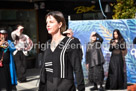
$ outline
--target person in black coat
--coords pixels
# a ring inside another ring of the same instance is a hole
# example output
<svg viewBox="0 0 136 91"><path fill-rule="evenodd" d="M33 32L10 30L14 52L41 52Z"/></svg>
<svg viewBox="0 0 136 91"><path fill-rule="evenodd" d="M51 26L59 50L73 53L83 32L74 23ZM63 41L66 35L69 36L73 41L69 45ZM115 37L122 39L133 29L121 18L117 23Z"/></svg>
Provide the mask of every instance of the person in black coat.
<svg viewBox="0 0 136 91"><path fill-rule="evenodd" d="M97 33L96 32L92 32L90 38L91 42L89 42L87 46L86 57L86 64L87 68L89 71L88 80L89 78L90 83L93 83L94 85L94 87L90 89L93 90L97 90L98 88L97 85L100 85L100 88L99 89L103 89L102 84L103 84L104 76L104 72L103 65L105 61L101 48L101 45L103 41L102 37Z"/></svg>
<svg viewBox="0 0 136 91"><path fill-rule="evenodd" d="M75 47L77 44L74 39L68 37L63 35L63 31L64 32L66 28L66 23L63 14L59 11L51 11L53 12L49 12L46 16L46 23L47 23L46 27L48 31L49 35L50 33L52 37L52 39L47 41L46 46L47 44L47 47L44 52L43 57L43 59L44 63L42 69L41 67L40 82L39 87L39 91L76 91L76 87L74 81L74 80L76 78L77 83L77 87L78 91L85 91L85 87L84 82L83 72L79 55L80 54L78 48ZM74 79L74 75L73 75L75 72L75 77Z"/></svg>
<svg viewBox="0 0 136 91"><path fill-rule="evenodd" d="M123 57L122 51L126 50L126 43L123 37L118 29L115 29L113 32L113 38L112 40L111 38L110 45L109 51L112 52L109 65L108 77L106 81L106 87L105 87L106 89L115 90L126 89L127 83L126 78L124 73L126 69L124 69L124 64L125 60L124 62Z"/></svg>

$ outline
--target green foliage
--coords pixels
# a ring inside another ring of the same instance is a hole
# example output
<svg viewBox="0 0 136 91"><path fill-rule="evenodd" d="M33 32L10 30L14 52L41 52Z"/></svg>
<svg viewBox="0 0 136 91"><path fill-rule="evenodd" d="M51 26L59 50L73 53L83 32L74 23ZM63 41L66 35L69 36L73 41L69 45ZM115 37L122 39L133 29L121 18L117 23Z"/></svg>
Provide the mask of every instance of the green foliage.
<svg viewBox="0 0 136 91"><path fill-rule="evenodd" d="M114 10L113 8L114 15L112 16L114 20L115 19L128 19L135 18L136 8L135 4L134 6L134 1L132 0L117 0L117 2L114 6Z"/></svg>

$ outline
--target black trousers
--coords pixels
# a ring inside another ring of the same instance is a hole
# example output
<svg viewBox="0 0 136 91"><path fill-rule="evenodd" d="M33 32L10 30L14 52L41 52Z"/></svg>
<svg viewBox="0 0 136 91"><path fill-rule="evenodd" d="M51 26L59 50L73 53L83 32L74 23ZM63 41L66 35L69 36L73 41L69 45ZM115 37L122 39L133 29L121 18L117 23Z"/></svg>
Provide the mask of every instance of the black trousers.
<svg viewBox="0 0 136 91"><path fill-rule="evenodd" d="M51 82L47 80L46 84L44 84L40 83L39 87L39 91L76 91L75 84L74 85L74 80L63 79L54 77L53 80L53 82ZM83 91L84 91L84 90L83 89Z"/></svg>
<svg viewBox="0 0 136 91"><path fill-rule="evenodd" d="M19 81L23 81L26 80L26 58L22 51L18 51L16 54L15 56L14 54L14 58L16 69L17 77Z"/></svg>

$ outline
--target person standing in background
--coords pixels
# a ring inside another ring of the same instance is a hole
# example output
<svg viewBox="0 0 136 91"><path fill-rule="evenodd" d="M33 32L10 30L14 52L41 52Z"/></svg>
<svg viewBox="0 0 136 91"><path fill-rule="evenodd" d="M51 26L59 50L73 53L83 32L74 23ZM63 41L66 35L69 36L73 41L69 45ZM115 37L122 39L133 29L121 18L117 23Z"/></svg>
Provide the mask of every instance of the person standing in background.
<svg viewBox="0 0 136 91"><path fill-rule="evenodd" d="M16 90L17 81L16 74L15 66L13 58L13 51L14 51L16 50L13 43L9 40L7 39L8 35L7 31L2 29L1 31L0 29L0 91L12 91L13 86L14 86Z"/></svg>
<svg viewBox="0 0 136 91"><path fill-rule="evenodd" d="M94 87L89 90L98 90L98 85L100 85L100 86L99 90L103 91L103 89L104 89L102 85L103 85L104 77L104 72L103 65L105 62L105 60L101 49L101 45L103 41L102 37L97 33L96 32L92 32L90 37L90 41L87 46L86 57L86 64L87 68L89 71L88 78L89 82L94 84Z"/></svg>
<svg viewBox="0 0 136 91"><path fill-rule="evenodd" d="M126 43L123 37L118 29L115 29L113 32L113 39L111 39L110 44L109 52L110 51L112 52L109 65L108 77L106 81L106 87L104 88L112 90L117 90L126 89L127 83L125 80L124 71L125 73L124 68L124 64L122 51L125 50L126 50Z"/></svg>
<svg viewBox="0 0 136 91"><path fill-rule="evenodd" d="M77 44L76 48L77 47L78 48L80 55L79 55L82 62L83 55L82 46L79 39L73 36L73 33L72 29L68 29L62 33L67 35L66 36L74 39Z"/></svg>
<svg viewBox="0 0 136 91"><path fill-rule="evenodd" d="M33 47L33 43L31 39L25 34L23 34L24 27L22 25L18 25L16 30L14 30L11 34L11 36L14 41L15 47L16 49L13 54L14 54L14 58L17 72L18 81L21 83L21 82L25 82L27 81L26 78L26 57L24 57L28 55L28 51L30 51Z"/></svg>

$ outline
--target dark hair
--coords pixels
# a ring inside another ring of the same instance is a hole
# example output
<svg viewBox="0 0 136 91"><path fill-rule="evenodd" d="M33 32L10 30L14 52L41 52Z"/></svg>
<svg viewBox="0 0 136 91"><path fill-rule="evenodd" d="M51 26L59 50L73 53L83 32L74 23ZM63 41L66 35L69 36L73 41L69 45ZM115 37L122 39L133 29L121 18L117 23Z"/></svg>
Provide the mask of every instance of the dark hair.
<svg viewBox="0 0 136 91"><path fill-rule="evenodd" d="M46 20L48 16L53 16L56 20L58 23L62 22L62 27L61 25L60 32L63 33L66 29L66 24L64 16L60 11L52 11L48 13L45 17Z"/></svg>
<svg viewBox="0 0 136 91"><path fill-rule="evenodd" d="M114 34L114 32L117 32L118 36L118 40L121 41L125 41L123 37L118 29L115 29L113 32L113 41L115 39Z"/></svg>

